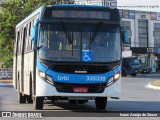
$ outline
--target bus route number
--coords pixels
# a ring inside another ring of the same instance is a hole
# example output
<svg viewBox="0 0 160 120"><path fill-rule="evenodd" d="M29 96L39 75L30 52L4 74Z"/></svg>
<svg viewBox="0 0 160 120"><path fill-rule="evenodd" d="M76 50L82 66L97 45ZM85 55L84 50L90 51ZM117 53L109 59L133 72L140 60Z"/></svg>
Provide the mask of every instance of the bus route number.
<svg viewBox="0 0 160 120"><path fill-rule="evenodd" d="M105 76L86 76L86 80L89 81L103 81L103 83L106 79Z"/></svg>

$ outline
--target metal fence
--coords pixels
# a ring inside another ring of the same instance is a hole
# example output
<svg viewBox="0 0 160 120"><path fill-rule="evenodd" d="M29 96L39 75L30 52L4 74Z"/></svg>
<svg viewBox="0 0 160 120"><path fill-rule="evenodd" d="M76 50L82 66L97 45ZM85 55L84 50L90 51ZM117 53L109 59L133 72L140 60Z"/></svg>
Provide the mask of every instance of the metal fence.
<svg viewBox="0 0 160 120"><path fill-rule="evenodd" d="M13 68L0 68L0 79L12 79L13 73Z"/></svg>

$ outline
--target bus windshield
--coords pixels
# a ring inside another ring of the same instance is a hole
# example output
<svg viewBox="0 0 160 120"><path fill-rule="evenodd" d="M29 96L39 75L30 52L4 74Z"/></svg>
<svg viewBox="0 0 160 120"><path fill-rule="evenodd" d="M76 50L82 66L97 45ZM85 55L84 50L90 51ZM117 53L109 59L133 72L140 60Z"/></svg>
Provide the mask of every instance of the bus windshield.
<svg viewBox="0 0 160 120"><path fill-rule="evenodd" d="M52 61L64 61L79 62L83 61L83 54L86 50L90 55L89 62L109 62L116 61L120 60L121 56L120 37L120 30L118 25L102 24L104 25L99 26L99 23L64 23L63 21L63 25L60 21L60 23L45 23L41 24L40 28L39 37L39 55L40 59Z"/></svg>

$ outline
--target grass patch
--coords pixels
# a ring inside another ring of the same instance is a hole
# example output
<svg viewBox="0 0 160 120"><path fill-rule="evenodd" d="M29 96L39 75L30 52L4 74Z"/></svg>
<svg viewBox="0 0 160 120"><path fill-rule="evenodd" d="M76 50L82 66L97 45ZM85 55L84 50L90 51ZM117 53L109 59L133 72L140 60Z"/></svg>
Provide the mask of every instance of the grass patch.
<svg viewBox="0 0 160 120"><path fill-rule="evenodd" d="M156 80L158 81L154 81L149 84L160 87L160 80Z"/></svg>

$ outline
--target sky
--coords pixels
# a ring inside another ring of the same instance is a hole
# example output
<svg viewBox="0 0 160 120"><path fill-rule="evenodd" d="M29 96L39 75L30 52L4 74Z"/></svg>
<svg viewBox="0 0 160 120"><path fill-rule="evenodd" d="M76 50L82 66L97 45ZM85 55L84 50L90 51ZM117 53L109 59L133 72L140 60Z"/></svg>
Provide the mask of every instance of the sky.
<svg viewBox="0 0 160 120"><path fill-rule="evenodd" d="M119 9L125 9L138 10L147 11L160 12L160 0L117 0L117 4Z"/></svg>

